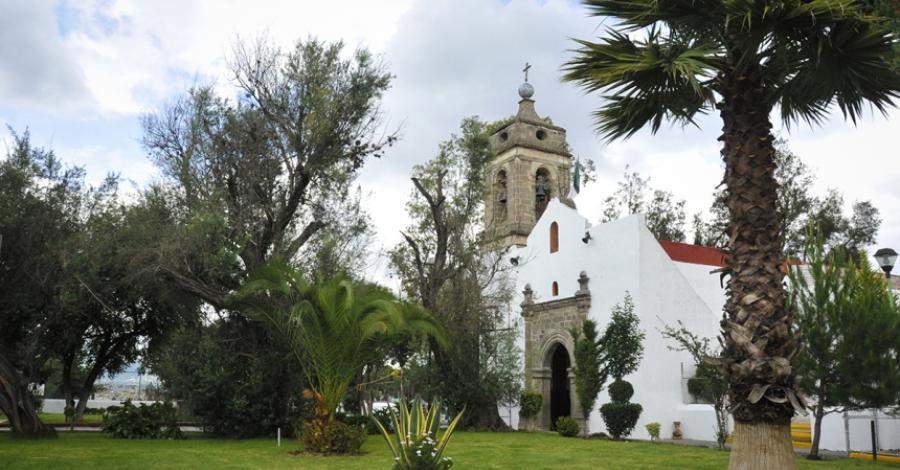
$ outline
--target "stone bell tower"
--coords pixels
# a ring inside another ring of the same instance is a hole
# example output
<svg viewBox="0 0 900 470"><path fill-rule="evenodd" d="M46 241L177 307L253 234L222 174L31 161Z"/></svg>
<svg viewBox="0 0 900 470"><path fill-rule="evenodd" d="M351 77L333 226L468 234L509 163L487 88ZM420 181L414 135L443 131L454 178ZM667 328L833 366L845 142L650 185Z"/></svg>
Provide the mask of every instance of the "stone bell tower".
<svg viewBox="0 0 900 470"><path fill-rule="evenodd" d="M564 129L553 124L549 117L542 118L536 113L533 99L534 89L527 79L527 71L530 66L526 64L525 81L519 88L518 112L508 123L488 138L494 158L488 163L485 173L485 232L488 249L501 249L511 246L525 246L529 234L552 198L557 197L564 203L574 208L574 202L569 198L571 159Z"/></svg>

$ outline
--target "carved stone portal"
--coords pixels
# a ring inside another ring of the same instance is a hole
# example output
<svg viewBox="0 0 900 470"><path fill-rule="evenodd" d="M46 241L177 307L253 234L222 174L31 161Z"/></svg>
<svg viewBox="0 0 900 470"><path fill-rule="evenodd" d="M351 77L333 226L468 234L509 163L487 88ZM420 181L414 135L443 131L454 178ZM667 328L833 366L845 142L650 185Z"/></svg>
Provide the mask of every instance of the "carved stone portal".
<svg viewBox="0 0 900 470"><path fill-rule="evenodd" d="M535 303L531 287L527 285L523 292L522 315L525 320L525 365L526 387L530 390L540 392L543 398L543 407L537 421L537 428L544 430L552 430L554 417L569 415L577 419L582 429L584 425L574 388L573 380L574 344L569 331L572 327L579 326L586 319L590 306L590 296L587 273L582 272L578 280L580 287L573 297Z"/></svg>

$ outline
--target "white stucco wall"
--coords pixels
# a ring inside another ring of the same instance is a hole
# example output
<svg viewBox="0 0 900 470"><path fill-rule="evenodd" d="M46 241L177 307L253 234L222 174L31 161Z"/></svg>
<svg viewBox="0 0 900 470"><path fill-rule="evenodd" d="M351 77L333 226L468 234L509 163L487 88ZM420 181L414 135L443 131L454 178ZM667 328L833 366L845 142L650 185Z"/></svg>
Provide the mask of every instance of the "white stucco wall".
<svg viewBox="0 0 900 470"><path fill-rule="evenodd" d="M873 413L869 411L848 412L847 429L849 431L850 451L871 452L871 436L870 423L873 419ZM831 413L824 416L822 422L822 435L820 441L820 448L835 451L847 451L847 433L845 429L844 417L842 413ZM883 449L900 449L900 417L891 416L879 411L878 416L878 448Z"/></svg>
<svg viewBox="0 0 900 470"><path fill-rule="evenodd" d="M534 292L534 302L540 302L573 296L578 288L578 274L584 270L590 279L591 305L589 315L603 329L608 323L612 307L623 301L626 291L631 293L644 335L644 357L638 370L626 378L635 388L634 402L642 404L644 410L631 438L650 439L643 425L652 422L660 422L662 438L671 436L673 421L682 421L682 430L686 438L714 440L714 413L708 405L687 405L682 388L682 364L692 364L688 353L669 351L670 342L662 339L659 330L666 324L673 324L680 319L691 330L711 338L718 334L718 323L724 296L717 277L708 274L712 267L673 262L645 226L643 216L635 215L593 227L574 210L554 199L531 232L526 247L513 250L509 255L519 257L516 291L521 292L528 283ZM550 224L554 222L559 225L559 249L555 254L549 251ZM590 418L590 432L606 431L600 413L595 408ZM610 400L604 390L598 399L597 408ZM559 286L559 296L552 297L551 286L555 280ZM592 239L586 245L582 240L587 229ZM500 416L508 417L508 411L503 409ZM513 305L518 306L522 298L516 298Z"/></svg>

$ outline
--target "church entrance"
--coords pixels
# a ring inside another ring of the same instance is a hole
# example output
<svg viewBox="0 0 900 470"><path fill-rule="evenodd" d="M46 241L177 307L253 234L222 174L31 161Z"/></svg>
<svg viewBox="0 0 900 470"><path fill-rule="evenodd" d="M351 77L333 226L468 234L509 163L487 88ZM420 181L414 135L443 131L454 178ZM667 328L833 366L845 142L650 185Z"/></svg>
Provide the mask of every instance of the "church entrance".
<svg viewBox="0 0 900 470"><path fill-rule="evenodd" d="M552 354L551 365L550 396L550 429L555 431L557 419L562 416L571 416L571 400L569 376L570 361L568 352L562 344L557 344Z"/></svg>

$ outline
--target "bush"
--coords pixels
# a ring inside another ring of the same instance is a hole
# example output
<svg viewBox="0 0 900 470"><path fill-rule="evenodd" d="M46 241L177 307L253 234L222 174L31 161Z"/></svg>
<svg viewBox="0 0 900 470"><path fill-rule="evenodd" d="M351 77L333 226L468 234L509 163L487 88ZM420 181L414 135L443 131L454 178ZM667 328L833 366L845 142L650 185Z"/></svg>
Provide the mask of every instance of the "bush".
<svg viewBox="0 0 900 470"><path fill-rule="evenodd" d="M328 421L312 420L305 423L301 435L301 440L307 452L323 454L357 454L364 441L365 433L361 427L346 424L338 420Z"/></svg>
<svg viewBox="0 0 900 470"><path fill-rule="evenodd" d="M392 411L397 409L393 406L392 406L372 411L372 415L367 424L367 434L379 434L380 432L374 420L376 420L384 426L388 432L394 432L393 425L391 418ZM370 431L371 429L375 431Z"/></svg>
<svg viewBox="0 0 900 470"><path fill-rule="evenodd" d="M627 402L632 397L634 392L633 387L630 383L624 380L617 380L610 385L608 390L610 398L612 402Z"/></svg>
<svg viewBox="0 0 900 470"><path fill-rule="evenodd" d="M279 426L284 431L290 429L290 423L301 420L299 399L303 374L289 361L283 360L288 351L258 326L237 314L209 325L182 329L171 333L164 344L152 353L151 368L159 377L168 398L177 398L183 405L181 409L196 419L207 433L220 436L238 438L274 435Z"/></svg>
<svg viewBox="0 0 900 470"><path fill-rule="evenodd" d="M537 392L525 391L521 393L520 402L520 409L519 413L522 418L530 419L536 416L541 410L543 403L543 398L541 394Z"/></svg>
<svg viewBox="0 0 900 470"><path fill-rule="evenodd" d="M652 440L658 440L660 436L660 431L661 425L657 421L652 423L648 423L645 427Z"/></svg>
<svg viewBox="0 0 900 470"><path fill-rule="evenodd" d="M619 379L612 383L609 388L609 392L612 402L601 406L600 411L609 433L614 439L620 439L630 434L634 428L642 411L641 405L627 402L633 394L633 387L629 382Z"/></svg>
<svg viewBox="0 0 900 470"><path fill-rule="evenodd" d="M177 410L170 402L149 404L141 404L135 407L129 399L120 407L109 407L103 415L102 428L103 432L110 434L113 438L138 439L183 439L184 437L177 424Z"/></svg>
<svg viewBox="0 0 900 470"><path fill-rule="evenodd" d="M575 418L568 416L562 416L557 419L556 424L556 429L559 434L565 437L574 437L578 435L580 430L579 426Z"/></svg>
<svg viewBox="0 0 900 470"><path fill-rule="evenodd" d="M600 410L608 432L615 439L620 439L630 434L637 422L642 411L641 404L614 402L603 405Z"/></svg>

